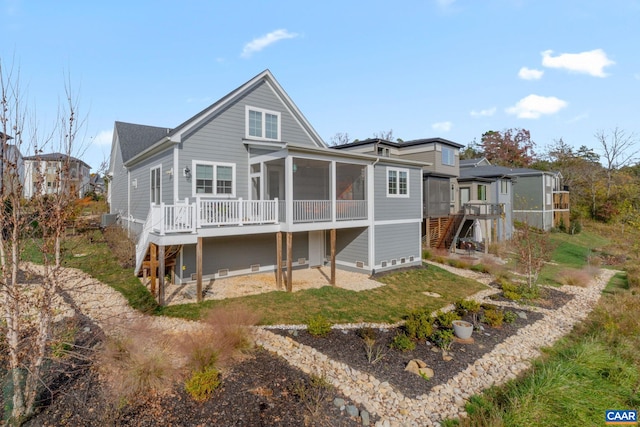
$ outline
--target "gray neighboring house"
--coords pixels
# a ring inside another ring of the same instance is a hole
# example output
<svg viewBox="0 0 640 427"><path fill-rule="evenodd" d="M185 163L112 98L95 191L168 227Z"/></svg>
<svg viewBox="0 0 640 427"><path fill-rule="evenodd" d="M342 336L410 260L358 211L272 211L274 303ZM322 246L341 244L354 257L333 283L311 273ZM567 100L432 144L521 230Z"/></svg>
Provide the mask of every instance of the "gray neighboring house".
<svg viewBox="0 0 640 427"><path fill-rule="evenodd" d="M562 175L558 172L544 171L527 168L511 168L492 165L485 159L473 159L461 161L461 176L484 178L492 177L496 178L502 176L511 178L513 182L513 220L523 222L540 229L549 230L554 227L558 227L563 224L568 228L570 220L569 189L562 185Z"/></svg>
<svg viewBox="0 0 640 427"><path fill-rule="evenodd" d="M1 132L0 133L0 143L2 151L0 155L0 184L0 191L10 190L21 183L24 183L24 160L20 151L16 145L10 144L7 142L14 138Z"/></svg>
<svg viewBox="0 0 640 427"><path fill-rule="evenodd" d="M482 237L478 237L480 241L504 240L510 236L510 227L507 226L504 213L506 208L505 202L509 196L495 192L496 197L470 197L469 189L472 185L477 192L477 188L488 185L488 181L481 184L470 184L469 181L460 182L460 168L459 151L464 145L442 138L437 137L395 142L378 139L368 139L333 147L337 149L376 155L382 158L398 158L425 162L423 169L423 222L422 233L426 247L453 249L463 237L471 240L479 236L477 230L474 236L471 232L477 219L484 232ZM487 196L495 193L486 191L483 195Z"/></svg>
<svg viewBox="0 0 640 427"><path fill-rule="evenodd" d="M422 218L422 162L337 151L328 148L270 72L266 70L176 127L158 127L119 122L115 123L109 171L109 200L111 213L119 216L119 222L137 238L136 274L145 270L154 275L157 251L165 253L164 266L174 270L176 283L215 279L227 276L274 271L280 284L283 264L289 277L292 269L326 265L367 273L421 264L420 226Z"/></svg>

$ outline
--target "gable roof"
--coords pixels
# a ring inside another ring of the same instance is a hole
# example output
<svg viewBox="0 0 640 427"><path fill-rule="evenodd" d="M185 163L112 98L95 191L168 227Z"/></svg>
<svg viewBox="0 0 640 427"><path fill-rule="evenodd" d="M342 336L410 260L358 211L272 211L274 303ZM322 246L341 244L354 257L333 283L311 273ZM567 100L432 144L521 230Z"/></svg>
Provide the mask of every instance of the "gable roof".
<svg viewBox="0 0 640 427"><path fill-rule="evenodd" d="M242 97L260 84L267 83L291 114L318 147L327 148L326 144L307 120L270 71L266 69L239 87L230 92L211 105L172 129L147 126L143 129L134 130L141 138L145 137L145 142L135 140L133 146L135 153L126 158L123 151L123 163L125 164L129 161L134 161L139 157L155 150L168 143L181 143L183 135L187 134L222 111L229 105Z"/></svg>
<svg viewBox="0 0 640 427"><path fill-rule="evenodd" d="M465 159L460 159L459 164L460 168L466 167L470 167L489 166L491 165L489 161L485 158L487 157L481 157L483 158Z"/></svg>
<svg viewBox="0 0 640 427"><path fill-rule="evenodd" d="M170 128L162 127L149 126L116 121L115 130L118 136L123 163L125 163L151 146L169 134Z"/></svg>

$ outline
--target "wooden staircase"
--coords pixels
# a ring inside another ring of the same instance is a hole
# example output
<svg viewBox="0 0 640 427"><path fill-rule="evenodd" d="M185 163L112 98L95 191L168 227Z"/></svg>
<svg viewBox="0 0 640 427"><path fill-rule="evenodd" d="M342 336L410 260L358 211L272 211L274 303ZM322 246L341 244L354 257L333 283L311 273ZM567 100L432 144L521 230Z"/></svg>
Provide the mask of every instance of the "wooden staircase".
<svg viewBox="0 0 640 427"><path fill-rule="evenodd" d="M174 245L166 247L165 252L165 270L170 268L171 274L171 283L174 284L175 282L175 268L177 261L177 257L183 245ZM143 277L143 279L146 283L146 278L151 275L150 269L151 265L151 251L148 247L140 269L138 275ZM156 277L161 273L156 270Z"/></svg>
<svg viewBox="0 0 640 427"><path fill-rule="evenodd" d="M464 218L464 214L452 214L447 217L433 218L428 218L426 225L427 228L425 236L429 247L433 248L450 250L462 226Z"/></svg>

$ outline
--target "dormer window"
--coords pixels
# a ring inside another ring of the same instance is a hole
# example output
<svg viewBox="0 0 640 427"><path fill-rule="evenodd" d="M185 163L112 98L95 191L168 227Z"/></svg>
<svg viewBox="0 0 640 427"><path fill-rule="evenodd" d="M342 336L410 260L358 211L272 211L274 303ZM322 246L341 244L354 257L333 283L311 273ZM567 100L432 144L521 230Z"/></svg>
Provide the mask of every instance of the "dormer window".
<svg viewBox="0 0 640 427"><path fill-rule="evenodd" d="M246 137L252 139L259 139L280 141L280 114L281 113L248 106L246 108Z"/></svg>

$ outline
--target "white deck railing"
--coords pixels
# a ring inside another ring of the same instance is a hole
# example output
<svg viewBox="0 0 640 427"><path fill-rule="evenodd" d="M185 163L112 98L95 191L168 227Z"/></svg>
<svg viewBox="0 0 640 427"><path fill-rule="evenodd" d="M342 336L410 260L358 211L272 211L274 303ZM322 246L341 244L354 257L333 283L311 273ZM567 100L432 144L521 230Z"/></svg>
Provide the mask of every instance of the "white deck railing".
<svg viewBox="0 0 640 427"><path fill-rule="evenodd" d="M218 200L197 198L196 203L191 203L187 200L170 205L164 204L152 205L145 226L158 234L194 232L201 227L218 226L239 226L255 224L275 224L286 221L286 202L277 199L257 201L253 200ZM296 223L332 221L334 205L331 200L294 200L292 222ZM336 200L335 205L335 220L339 221L367 219L368 205L367 200Z"/></svg>
<svg viewBox="0 0 640 427"><path fill-rule="evenodd" d="M257 201L240 199L236 200L206 200L198 199L197 204L198 208L198 227L207 226L259 224L275 223L279 222L278 207L278 200Z"/></svg>
<svg viewBox="0 0 640 427"><path fill-rule="evenodd" d="M336 220L346 220L367 219L368 204L366 200L336 200Z"/></svg>

